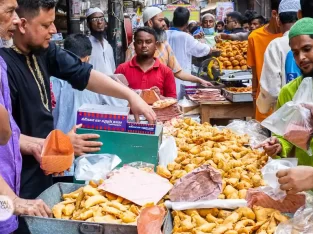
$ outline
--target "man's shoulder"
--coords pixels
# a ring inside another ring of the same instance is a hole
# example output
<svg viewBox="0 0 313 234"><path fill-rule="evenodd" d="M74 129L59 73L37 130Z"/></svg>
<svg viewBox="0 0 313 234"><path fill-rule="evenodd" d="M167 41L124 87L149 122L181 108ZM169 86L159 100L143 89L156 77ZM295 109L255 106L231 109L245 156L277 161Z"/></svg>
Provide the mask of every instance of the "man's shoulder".
<svg viewBox="0 0 313 234"><path fill-rule="evenodd" d="M297 78L287 84L283 86L279 94L279 96L286 96L288 94L294 94L294 91L296 91L301 83L303 79L303 77L301 76Z"/></svg>
<svg viewBox="0 0 313 234"><path fill-rule="evenodd" d="M162 71L163 72L167 73L168 72L172 72L172 71L168 66L164 64L157 58L155 59L158 61L159 65L159 67Z"/></svg>
<svg viewBox="0 0 313 234"><path fill-rule="evenodd" d="M250 34L248 38L250 41L250 39L254 39L259 38L259 37L264 35L264 26L260 28L255 30L252 32Z"/></svg>

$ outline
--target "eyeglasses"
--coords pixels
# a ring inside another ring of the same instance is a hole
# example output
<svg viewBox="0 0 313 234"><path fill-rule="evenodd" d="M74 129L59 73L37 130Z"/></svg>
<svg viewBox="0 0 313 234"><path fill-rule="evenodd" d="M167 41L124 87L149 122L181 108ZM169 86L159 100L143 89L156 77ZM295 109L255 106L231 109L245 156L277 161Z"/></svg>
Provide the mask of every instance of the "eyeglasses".
<svg viewBox="0 0 313 234"><path fill-rule="evenodd" d="M103 17L94 17L96 18L92 18L91 21L92 22L104 22L105 20L105 18Z"/></svg>

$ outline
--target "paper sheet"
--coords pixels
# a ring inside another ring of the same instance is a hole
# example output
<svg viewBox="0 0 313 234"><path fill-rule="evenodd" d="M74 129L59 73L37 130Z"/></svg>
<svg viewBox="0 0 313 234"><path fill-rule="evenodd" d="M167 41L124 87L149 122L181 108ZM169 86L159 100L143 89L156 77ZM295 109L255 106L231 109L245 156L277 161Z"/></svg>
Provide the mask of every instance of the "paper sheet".
<svg viewBox="0 0 313 234"><path fill-rule="evenodd" d="M148 203L152 203L156 204L165 196L172 187L172 184L166 179L154 173L150 173L131 167L123 167L112 175L109 179L105 180L105 181L99 188L124 198L138 205L142 206Z"/></svg>

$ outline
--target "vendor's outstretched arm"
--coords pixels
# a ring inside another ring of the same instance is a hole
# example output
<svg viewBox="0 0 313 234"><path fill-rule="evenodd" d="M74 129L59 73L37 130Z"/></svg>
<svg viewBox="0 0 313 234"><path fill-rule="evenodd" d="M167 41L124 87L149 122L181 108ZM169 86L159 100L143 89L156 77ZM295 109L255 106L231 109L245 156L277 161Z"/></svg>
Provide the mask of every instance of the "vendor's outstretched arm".
<svg viewBox="0 0 313 234"><path fill-rule="evenodd" d="M89 83L88 81L87 89L96 93L110 96L122 99L128 100L131 109L137 121L139 120L139 115L143 114L150 123L154 123L156 119L156 115L152 109L142 98L129 88L122 85L113 80L109 77L99 72L92 70L90 76Z"/></svg>
<svg viewBox="0 0 313 234"><path fill-rule="evenodd" d="M185 81L194 82L192 83L197 83L201 84L205 86L212 86L212 84L211 83L200 78L184 72L185 71L180 71L176 73L175 72L175 77L181 80Z"/></svg>

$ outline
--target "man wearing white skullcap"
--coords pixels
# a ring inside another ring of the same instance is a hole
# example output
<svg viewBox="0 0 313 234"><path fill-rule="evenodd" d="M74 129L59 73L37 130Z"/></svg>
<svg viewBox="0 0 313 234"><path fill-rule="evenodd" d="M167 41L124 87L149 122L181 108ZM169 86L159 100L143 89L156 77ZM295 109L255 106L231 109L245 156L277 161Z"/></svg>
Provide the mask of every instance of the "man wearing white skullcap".
<svg viewBox="0 0 313 234"><path fill-rule="evenodd" d="M189 81L195 83L199 83L205 86L210 86L211 83L202 79L187 73L183 71L175 56L174 52L169 44L166 39L166 33L165 28L166 24L164 18L165 18L162 12L162 10L157 7L147 7L143 13L143 19L145 26L147 26L154 29L157 35L157 40L158 42L156 47L155 57L159 59L161 63L167 65L173 72L176 78L185 81ZM126 61L129 61L136 55L133 42L129 47L126 53Z"/></svg>
<svg viewBox="0 0 313 234"><path fill-rule="evenodd" d="M92 46L92 53L90 57L89 63L93 66L94 69L104 74L113 75L116 69L113 51L113 49L106 39L106 35L107 23L104 16L104 12L100 8L96 7L88 9L86 14L87 20L87 24L90 30L91 34L89 38L91 42ZM81 98L75 102L79 101L86 103L101 104L105 104L115 106L127 106L127 102L123 100L114 98L109 96L101 95L87 91L85 93L86 99L84 100Z"/></svg>
<svg viewBox="0 0 313 234"><path fill-rule="evenodd" d="M265 52L264 57L264 62L260 82L260 94L257 100L257 105L260 112L264 114L268 113L271 109L275 109L276 104L278 95L282 87L289 82L297 77L287 76L286 77L285 68L287 54L290 50L288 34L290 29L298 19L297 14L300 9L300 0L282 0L279 6L279 10L278 11L279 15L278 24L283 34L283 37L277 38L272 41L268 46Z"/></svg>

